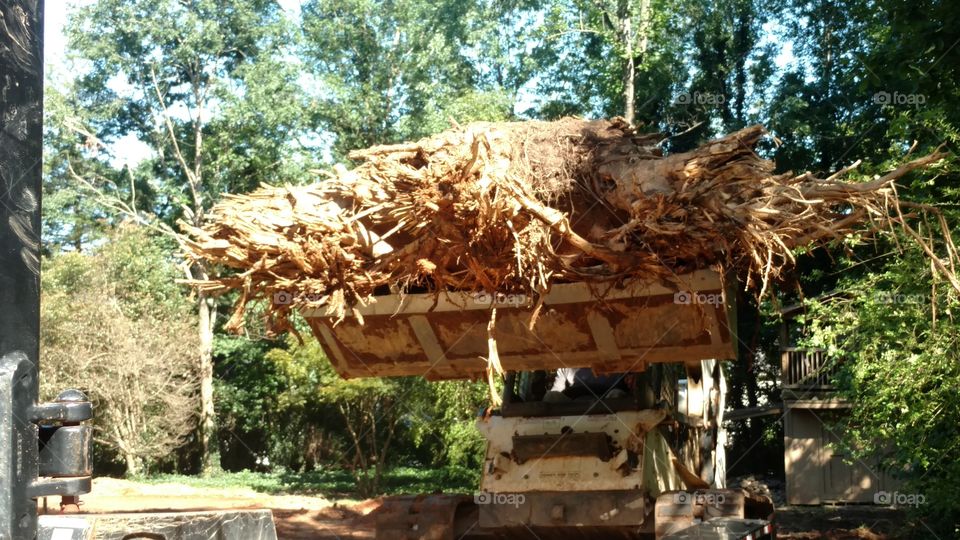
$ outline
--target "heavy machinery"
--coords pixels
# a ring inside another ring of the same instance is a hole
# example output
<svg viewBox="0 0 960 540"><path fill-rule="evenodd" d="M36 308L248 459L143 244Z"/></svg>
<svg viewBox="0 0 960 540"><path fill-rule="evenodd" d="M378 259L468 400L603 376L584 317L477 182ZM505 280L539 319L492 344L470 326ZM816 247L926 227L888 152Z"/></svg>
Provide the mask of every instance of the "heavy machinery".
<svg viewBox="0 0 960 540"><path fill-rule="evenodd" d="M316 308L303 313L336 369L344 377L421 375L432 380L479 377L486 371L491 338L506 374L500 407L480 416L476 425L487 441L480 488L473 496L427 495L390 499L381 507L377 535L379 539L424 538L668 538L678 534L695 534L702 538L760 538L771 533L772 505L768 499L726 487L723 418L725 387L720 361L736 357L735 310L722 275L712 270L700 270L657 283L557 284L537 301L520 296L452 292L376 296L358 311L360 316L338 321L334 312Z"/></svg>

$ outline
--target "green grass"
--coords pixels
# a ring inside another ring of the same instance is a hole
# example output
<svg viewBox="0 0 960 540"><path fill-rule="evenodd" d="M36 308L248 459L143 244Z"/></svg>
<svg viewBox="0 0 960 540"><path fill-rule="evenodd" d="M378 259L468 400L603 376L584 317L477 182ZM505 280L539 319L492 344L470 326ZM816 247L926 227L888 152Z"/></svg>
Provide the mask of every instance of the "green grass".
<svg viewBox="0 0 960 540"><path fill-rule="evenodd" d="M356 491L356 482L348 471L337 469L301 473L281 472L264 473L250 471L222 472L206 476L192 476L173 474L160 474L131 479L140 482L150 484L171 483L200 488L246 488L269 494L299 494L320 495L332 499L354 499L361 498ZM457 467L427 469L410 467L398 467L386 471L381 482L381 494L390 495L428 493L472 493L477 489L477 472Z"/></svg>

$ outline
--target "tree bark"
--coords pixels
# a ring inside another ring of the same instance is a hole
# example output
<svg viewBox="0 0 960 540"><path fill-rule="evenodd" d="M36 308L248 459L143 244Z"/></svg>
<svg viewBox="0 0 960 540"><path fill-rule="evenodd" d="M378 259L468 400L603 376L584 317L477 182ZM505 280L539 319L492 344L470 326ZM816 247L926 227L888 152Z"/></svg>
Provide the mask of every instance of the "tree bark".
<svg viewBox="0 0 960 540"><path fill-rule="evenodd" d="M200 343L198 363L200 379L200 406L199 427L202 474L208 474L220 470L219 455L219 446L217 436L217 426L213 392L213 346L214 330L216 319L216 308L213 299L200 292L198 302L198 309L199 313L198 330Z"/></svg>
<svg viewBox="0 0 960 540"><path fill-rule="evenodd" d="M618 15L621 35L620 39L624 49L625 62L622 79L623 89L624 109L623 118L633 126L635 118L635 68L632 21L631 20L631 0L620 0L618 7Z"/></svg>
<svg viewBox="0 0 960 540"><path fill-rule="evenodd" d="M142 460L136 456L130 453L124 453L124 457L126 465L125 477L135 477L141 475L143 471L142 468Z"/></svg>

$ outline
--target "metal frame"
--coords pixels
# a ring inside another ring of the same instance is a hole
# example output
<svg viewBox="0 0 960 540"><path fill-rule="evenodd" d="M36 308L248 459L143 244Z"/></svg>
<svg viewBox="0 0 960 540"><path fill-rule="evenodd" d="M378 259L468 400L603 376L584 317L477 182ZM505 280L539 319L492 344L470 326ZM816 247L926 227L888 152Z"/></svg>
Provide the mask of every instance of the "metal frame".
<svg viewBox="0 0 960 540"><path fill-rule="evenodd" d="M93 428L80 423L92 417L92 406L79 391L63 392L55 403L38 404L39 383L40 231L41 205L43 85L43 0L0 0L0 178L0 539L29 540L37 537L37 498L52 495L72 497L91 491L90 447Z"/></svg>

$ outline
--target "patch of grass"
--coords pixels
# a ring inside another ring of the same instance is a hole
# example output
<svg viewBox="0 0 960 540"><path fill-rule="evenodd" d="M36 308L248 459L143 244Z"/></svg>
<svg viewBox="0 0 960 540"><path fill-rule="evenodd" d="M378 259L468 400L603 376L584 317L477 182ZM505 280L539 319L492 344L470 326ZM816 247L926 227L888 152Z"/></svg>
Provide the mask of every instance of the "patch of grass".
<svg viewBox="0 0 960 540"><path fill-rule="evenodd" d="M131 480L147 484L175 484L198 488L217 488L221 489L238 488L247 488L261 492L275 494L284 493L284 487L279 474L275 473L264 473L244 470L237 472L220 472L205 476L198 476L175 474L156 474L148 476L131 478Z"/></svg>
<svg viewBox="0 0 960 540"><path fill-rule="evenodd" d="M449 467L433 469L428 469L408 467L397 467L386 474L382 483L382 489L387 495L429 493L473 493L478 489L479 481L479 472L460 467Z"/></svg>
<svg viewBox="0 0 960 540"><path fill-rule="evenodd" d="M245 488L268 494L299 494L320 495L330 499L354 499L361 498L356 491L356 483L349 471L338 469L327 469L302 473L284 472L256 472L252 471L222 472L206 476L192 476L173 474L160 474L132 479L147 484L171 483L199 488ZM433 468L397 467L384 472L380 491L385 495L432 493L471 493L477 490L479 472L459 467Z"/></svg>

